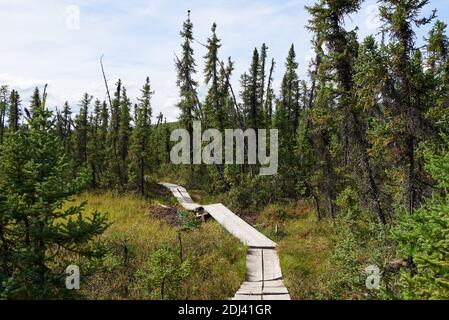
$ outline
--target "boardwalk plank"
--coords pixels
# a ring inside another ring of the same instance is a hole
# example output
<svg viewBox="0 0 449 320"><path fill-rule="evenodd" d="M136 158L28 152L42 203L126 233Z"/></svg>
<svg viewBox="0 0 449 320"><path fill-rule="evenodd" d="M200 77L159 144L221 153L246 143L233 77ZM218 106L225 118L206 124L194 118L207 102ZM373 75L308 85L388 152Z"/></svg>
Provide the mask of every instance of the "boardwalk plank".
<svg viewBox="0 0 449 320"><path fill-rule="evenodd" d="M242 295L239 294L234 296L233 300L263 300L262 297L262 295L246 295L242 294Z"/></svg>
<svg viewBox="0 0 449 320"><path fill-rule="evenodd" d="M288 289L287 291L286 287L270 287L268 288L264 287L262 293L263 295L267 295L284 294L288 294Z"/></svg>
<svg viewBox="0 0 449 320"><path fill-rule="evenodd" d="M246 274L246 279L249 281L262 281L263 279L262 268L262 249L256 249L250 248L248 251L247 255L246 264L247 269Z"/></svg>
<svg viewBox="0 0 449 320"><path fill-rule="evenodd" d="M240 295L244 294L249 295L255 295L257 294L262 295L263 293L262 282L254 282L244 281L241 286L237 292L236 295Z"/></svg>
<svg viewBox="0 0 449 320"><path fill-rule="evenodd" d="M183 203L179 203L183 206L183 208L190 211L194 211L199 209L203 207L202 206L196 203L192 203L182 202Z"/></svg>
<svg viewBox="0 0 449 320"><path fill-rule="evenodd" d="M272 295L262 295L262 299L265 300L291 300L291 298L289 294L274 294Z"/></svg>
<svg viewBox="0 0 449 320"><path fill-rule="evenodd" d="M282 273L278 256L275 250L273 249L263 249L264 273L264 280L266 281L273 280L282 279Z"/></svg>
<svg viewBox="0 0 449 320"><path fill-rule="evenodd" d="M222 204L215 204L202 206L206 212L207 212L229 232L242 241L246 245L251 247L264 248L274 248L276 244L247 223L227 208Z"/></svg>

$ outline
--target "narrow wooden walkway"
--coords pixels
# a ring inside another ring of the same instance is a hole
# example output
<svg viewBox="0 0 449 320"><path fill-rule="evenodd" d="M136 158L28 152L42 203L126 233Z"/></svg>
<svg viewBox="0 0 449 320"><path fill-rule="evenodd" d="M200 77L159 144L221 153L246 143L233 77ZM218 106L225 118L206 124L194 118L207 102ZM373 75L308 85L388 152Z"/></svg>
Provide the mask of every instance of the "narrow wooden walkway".
<svg viewBox="0 0 449 320"><path fill-rule="evenodd" d="M236 215L226 207L222 203L217 204L207 205L203 206L204 210L209 214L229 232L244 243L246 245L250 247L261 248L275 248L276 244L271 240Z"/></svg>
<svg viewBox="0 0 449 320"><path fill-rule="evenodd" d="M247 270L246 279L241 286L233 298L235 300L290 300L290 296L283 282L283 278L279 261L275 248L277 244L271 240L236 215L222 204L216 204L201 206L193 201L185 188L171 183L159 183L171 191L181 205L187 210L194 211L203 210L211 216L229 232L237 238L249 248L247 258Z"/></svg>

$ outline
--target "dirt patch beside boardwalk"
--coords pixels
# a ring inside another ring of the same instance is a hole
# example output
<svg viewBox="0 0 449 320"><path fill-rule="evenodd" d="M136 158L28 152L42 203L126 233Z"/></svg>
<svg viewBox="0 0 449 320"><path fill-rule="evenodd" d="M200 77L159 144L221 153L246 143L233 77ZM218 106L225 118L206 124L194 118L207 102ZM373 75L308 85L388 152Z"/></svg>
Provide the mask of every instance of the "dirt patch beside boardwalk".
<svg viewBox="0 0 449 320"><path fill-rule="evenodd" d="M257 224L258 218L258 217L257 213L247 212L238 212L237 215L242 219L249 224L253 226Z"/></svg>
<svg viewBox="0 0 449 320"><path fill-rule="evenodd" d="M151 216L155 218L163 221L167 223L172 226L179 226L180 222L179 213L176 207L165 207L159 206L151 209Z"/></svg>

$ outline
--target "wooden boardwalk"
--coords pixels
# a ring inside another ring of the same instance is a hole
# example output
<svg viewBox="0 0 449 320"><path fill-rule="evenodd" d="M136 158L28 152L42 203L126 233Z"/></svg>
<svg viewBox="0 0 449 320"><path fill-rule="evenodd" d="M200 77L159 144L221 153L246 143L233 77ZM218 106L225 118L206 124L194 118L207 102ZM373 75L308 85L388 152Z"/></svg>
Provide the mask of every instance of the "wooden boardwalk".
<svg viewBox="0 0 449 320"><path fill-rule="evenodd" d="M252 248L250 247L248 251L247 260L247 268L246 281L243 282L233 299L236 300L291 300L288 291L283 282L282 274L278 257L274 248Z"/></svg>
<svg viewBox="0 0 449 320"><path fill-rule="evenodd" d="M247 258L247 268L246 279L241 286L233 298L235 300L290 300L290 296L283 282L283 278L278 256L275 249L276 243L265 236L232 212L221 203L202 206L193 201L185 188L171 183L159 183L171 191L178 201L186 210L195 211L204 211L211 216L229 232L247 246L249 247Z"/></svg>
<svg viewBox="0 0 449 320"><path fill-rule="evenodd" d="M273 249L276 245L274 242L258 231L223 205L222 203L217 204L207 205L203 206L204 210L210 215L229 232L237 238L246 245L250 247L265 248L269 248Z"/></svg>

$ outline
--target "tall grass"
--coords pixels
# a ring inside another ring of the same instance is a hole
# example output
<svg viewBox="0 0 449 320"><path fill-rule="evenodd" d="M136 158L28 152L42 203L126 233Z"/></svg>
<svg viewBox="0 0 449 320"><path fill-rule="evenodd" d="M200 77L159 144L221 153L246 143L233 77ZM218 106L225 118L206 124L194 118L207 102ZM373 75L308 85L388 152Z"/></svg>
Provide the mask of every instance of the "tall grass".
<svg viewBox="0 0 449 320"><path fill-rule="evenodd" d="M74 199L74 203L87 202L86 212L91 212L97 210L106 214L112 224L100 239L108 249L108 253L101 264L96 265L94 273L81 284L81 292L86 298L97 299L140 299L158 296L145 291L152 290L157 293L157 288L153 288L136 277L136 271L143 268L149 257L163 246L167 244L176 250L180 249L177 228L153 217L152 212L158 208L157 200L147 201L133 195L121 195L107 192L105 193L84 193ZM226 299L233 296L244 279L246 250L239 242L214 222L210 221L189 232L182 232L183 254L192 267L189 276L181 282L170 298L179 299Z"/></svg>

